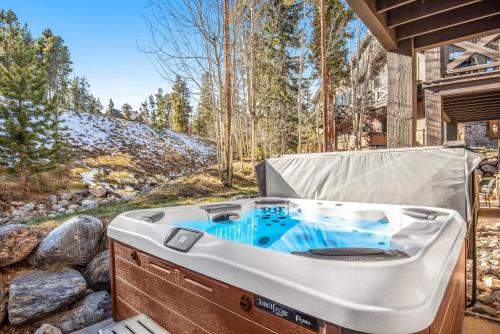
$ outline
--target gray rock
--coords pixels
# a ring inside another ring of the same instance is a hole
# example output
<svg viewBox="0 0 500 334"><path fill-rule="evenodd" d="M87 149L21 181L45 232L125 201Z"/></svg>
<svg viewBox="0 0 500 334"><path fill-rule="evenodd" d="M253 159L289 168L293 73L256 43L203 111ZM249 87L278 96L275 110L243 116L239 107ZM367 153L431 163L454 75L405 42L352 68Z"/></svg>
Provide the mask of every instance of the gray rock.
<svg viewBox="0 0 500 334"><path fill-rule="evenodd" d="M58 328L56 327L46 323L47 324L44 324L37 329L34 334L60 334L63 332Z"/></svg>
<svg viewBox="0 0 500 334"><path fill-rule="evenodd" d="M30 202L28 203L27 203L17 208L17 209L22 211L29 212L33 210L34 210L35 206L35 204L31 202Z"/></svg>
<svg viewBox="0 0 500 334"><path fill-rule="evenodd" d="M38 271L38 270L24 273L14 279L11 283L9 288L8 317L10 323L14 325L18 325L35 320L50 314L66 306L79 299L85 293L86 287L86 283L83 277L78 271L71 269L66 269L59 272Z"/></svg>
<svg viewBox="0 0 500 334"><path fill-rule="evenodd" d="M471 309L471 311L475 313L484 314L488 315L492 317L496 317L496 313L495 309L489 306L476 303Z"/></svg>
<svg viewBox="0 0 500 334"><path fill-rule="evenodd" d="M58 203L61 207L65 208L69 206L69 204L70 204L68 200L64 199L62 201L61 199Z"/></svg>
<svg viewBox="0 0 500 334"><path fill-rule="evenodd" d="M72 204L68 206L68 210L77 210L79 206L76 204Z"/></svg>
<svg viewBox="0 0 500 334"><path fill-rule="evenodd" d="M1 271L0 272L0 325L2 324L5 317L5 299L3 287L3 283Z"/></svg>
<svg viewBox="0 0 500 334"><path fill-rule="evenodd" d="M4 218L0 218L0 225L8 223L11 219L12 218L6 217Z"/></svg>
<svg viewBox="0 0 500 334"><path fill-rule="evenodd" d="M500 290L497 290L492 293L492 297L498 302L500 302Z"/></svg>
<svg viewBox="0 0 500 334"><path fill-rule="evenodd" d="M96 185L89 188L89 192L97 198L103 197L105 196L107 191L106 190L103 186L99 185Z"/></svg>
<svg viewBox="0 0 500 334"><path fill-rule="evenodd" d="M69 193L60 193L59 196L61 200L63 200L70 201L73 197L73 195Z"/></svg>
<svg viewBox="0 0 500 334"><path fill-rule="evenodd" d="M482 166L488 164L486 165L497 166L498 164L498 159L496 158L489 158L482 160L480 164Z"/></svg>
<svg viewBox="0 0 500 334"><path fill-rule="evenodd" d="M481 303L486 304L488 305L493 303L494 302L494 298L492 296L484 294L480 294L482 295L477 296L477 301L478 299Z"/></svg>
<svg viewBox="0 0 500 334"><path fill-rule="evenodd" d="M53 204L57 203L57 195L53 194L52 194L48 196L48 200Z"/></svg>
<svg viewBox="0 0 500 334"><path fill-rule="evenodd" d="M82 201L81 204L84 209L93 209L97 208L97 204L94 200L88 199L86 199Z"/></svg>
<svg viewBox="0 0 500 334"><path fill-rule="evenodd" d="M94 258L87 266L85 271L85 275L89 287L96 291L102 290L106 290L110 291L110 284L109 261L109 251L105 250L94 257Z"/></svg>
<svg viewBox="0 0 500 334"><path fill-rule="evenodd" d="M63 207L59 204L53 204L52 207L52 211L58 211Z"/></svg>
<svg viewBox="0 0 500 334"><path fill-rule="evenodd" d="M39 239L36 233L30 228L22 224L13 224L0 227L0 268L19 262L25 259L39 243Z"/></svg>
<svg viewBox="0 0 500 334"><path fill-rule="evenodd" d="M47 206L46 204L41 203L36 205L36 210L41 211L46 210Z"/></svg>
<svg viewBox="0 0 500 334"><path fill-rule="evenodd" d="M103 227L102 222L97 218L85 215L81 215L68 220L50 232L42 241L39 246L29 259L30 263L34 265L45 265L57 263L61 263L69 265L86 265L93 257L98 246Z"/></svg>
<svg viewBox="0 0 500 334"><path fill-rule="evenodd" d="M99 292L95 292L88 295L83 299L75 304L75 306L64 314L58 322L58 327L65 333L67 333L84 328L99 322L107 318L111 315L111 307L112 303L110 294L106 291L101 291Z"/></svg>
<svg viewBox="0 0 500 334"><path fill-rule="evenodd" d="M497 167L486 164L484 165L482 165L481 168L482 171L488 174L494 174L498 172Z"/></svg>

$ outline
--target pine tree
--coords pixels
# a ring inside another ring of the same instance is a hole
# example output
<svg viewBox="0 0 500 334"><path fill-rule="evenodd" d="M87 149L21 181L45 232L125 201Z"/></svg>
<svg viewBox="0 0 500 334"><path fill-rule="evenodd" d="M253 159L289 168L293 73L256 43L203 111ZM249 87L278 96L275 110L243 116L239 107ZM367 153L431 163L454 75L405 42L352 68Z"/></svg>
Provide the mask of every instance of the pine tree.
<svg viewBox="0 0 500 334"><path fill-rule="evenodd" d="M10 165L18 170L20 186L27 191L28 180L33 168L46 162L50 152L48 148L44 145L50 132L50 118L52 113L53 103L47 103L46 97L47 89L47 75L36 55L36 49L33 41L25 29L20 27L17 23L4 24L5 15L2 11L2 18L0 38L0 53L2 57L2 63L0 67L0 121L0 154L3 161L7 161ZM11 32L5 34L5 28Z"/></svg>
<svg viewBox="0 0 500 334"><path fill-rule="evenodd" d="M168 95L163 95L163 91L160 87L155 95L156 113L156 118L155 127L158 129L166 128L169 124L169 99Z"/></svg>
<svg viewBox="0 0 500 334"><path fill-rule="evenodd" d="M208 73L204 73L202 80L202 85L200 93L200 98L197 112L193 120L193 133L198 136L205 138L214 139L214 125L212 111L214 102L213 102L211 90L213 89L210 82Z"/></svg>
<svg viewBox="0 0 500 334"><path fill-rule="evenodd" d="M89 112L93 114L101 114L103 109L103 106L99 98L95 98L94 96L91 96L90 100L91 100Z"/></svg>
<svg viewBox="0 0 500 334"><path fill-rule="evenodd" d="M70 56L68 48L64 44L63 39L59 36L54 35L50 29L47 29L43 31L41 38L37 40L37 49L48 76L48 83L47 98L50 99L57 96L62 104L64 103L63 99L68 85L68 77L72 70Z"/></svg>
<svg viewBox="0 0 500 334"><path fill-rule="evenodd" d="M112 99L110 99L107 107L105 113L105 115L109 117L113 117L114 103Z"/></svg>
<svg viewBox="0 0 500 334"><path fill-rule="evenodd" d="M125 102L122 106L121 111L122 109L123 118L126 120L130 120L131 112L132 112L132 108L130 104L126 103Z"/></svg>
<svg viewBox="0 0 500 334"><path fill-rule="evenodd" d="M173 122L173 130L175 131L187 133L189 132L189 120L191 115L192 109L190 103L190 92L185 81L179 76L177 76L174 82L172 95L171 93L170 98L172 104Z"/></svg>

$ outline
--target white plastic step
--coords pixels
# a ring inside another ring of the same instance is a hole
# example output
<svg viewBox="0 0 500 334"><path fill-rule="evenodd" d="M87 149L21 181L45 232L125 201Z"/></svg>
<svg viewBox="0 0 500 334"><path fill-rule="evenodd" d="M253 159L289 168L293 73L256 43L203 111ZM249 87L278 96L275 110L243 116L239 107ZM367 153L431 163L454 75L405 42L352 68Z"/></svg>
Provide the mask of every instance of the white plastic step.
<svg viewBox="0 0 500 334"><path fill-rule="evenodd" d="M99 330L99 334L171 334L169 332L155 322L145 314L140 314L115 324L104 328Z"/></svg>

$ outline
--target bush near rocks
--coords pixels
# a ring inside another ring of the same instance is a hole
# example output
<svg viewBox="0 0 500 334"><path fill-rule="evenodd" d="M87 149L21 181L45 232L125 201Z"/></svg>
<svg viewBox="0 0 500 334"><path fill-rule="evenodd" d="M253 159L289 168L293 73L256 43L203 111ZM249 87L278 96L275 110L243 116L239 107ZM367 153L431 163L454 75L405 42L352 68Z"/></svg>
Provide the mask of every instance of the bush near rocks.
<svg viewBox="0 0 500 334"><path fill-rule="evenodd" d="M79 265L85 265L91 261L98 247L103 228L102 222L97 218L90 216L82 215L70 219L57 227L48 234L42 241L39 246L30 257L29 261L32 265L39 266L54 264Z"/></svg>
<svg viewBox="0 0 500 334"><path fill-rule="evenodd" d="M24 273L15 278L11 283L9 288L8 313L9 322L14 325L18 325L34 321L52 313L68 305L82 297L86 290L86 282L82 275L77 271L72 269L65 269L58 272L54 272L37 270Z"/></svg>
<svg viewBox="0 0 500 334"><path fill-rule="evenodd" d="M36 233L30 228L25 225L19 224L13 224L0 227L0 268L16 263L25 259L39 243L39 239Z"/></svg>

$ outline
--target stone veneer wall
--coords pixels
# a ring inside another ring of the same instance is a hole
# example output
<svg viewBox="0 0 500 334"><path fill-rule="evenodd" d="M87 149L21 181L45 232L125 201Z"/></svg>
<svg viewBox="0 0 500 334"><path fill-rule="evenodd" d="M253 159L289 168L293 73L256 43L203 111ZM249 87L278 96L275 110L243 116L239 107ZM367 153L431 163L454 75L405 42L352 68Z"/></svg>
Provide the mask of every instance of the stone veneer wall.
<svg viewBox="0 0 500 334"><path fill-rule="evenodd" d="M481 121L475 122L460 123L458 127L458 139L465 141L466 144L473 147L481 147L496 148L498 144L497 139L490 140L488 136L488 126L486 121Z"/></svg>

